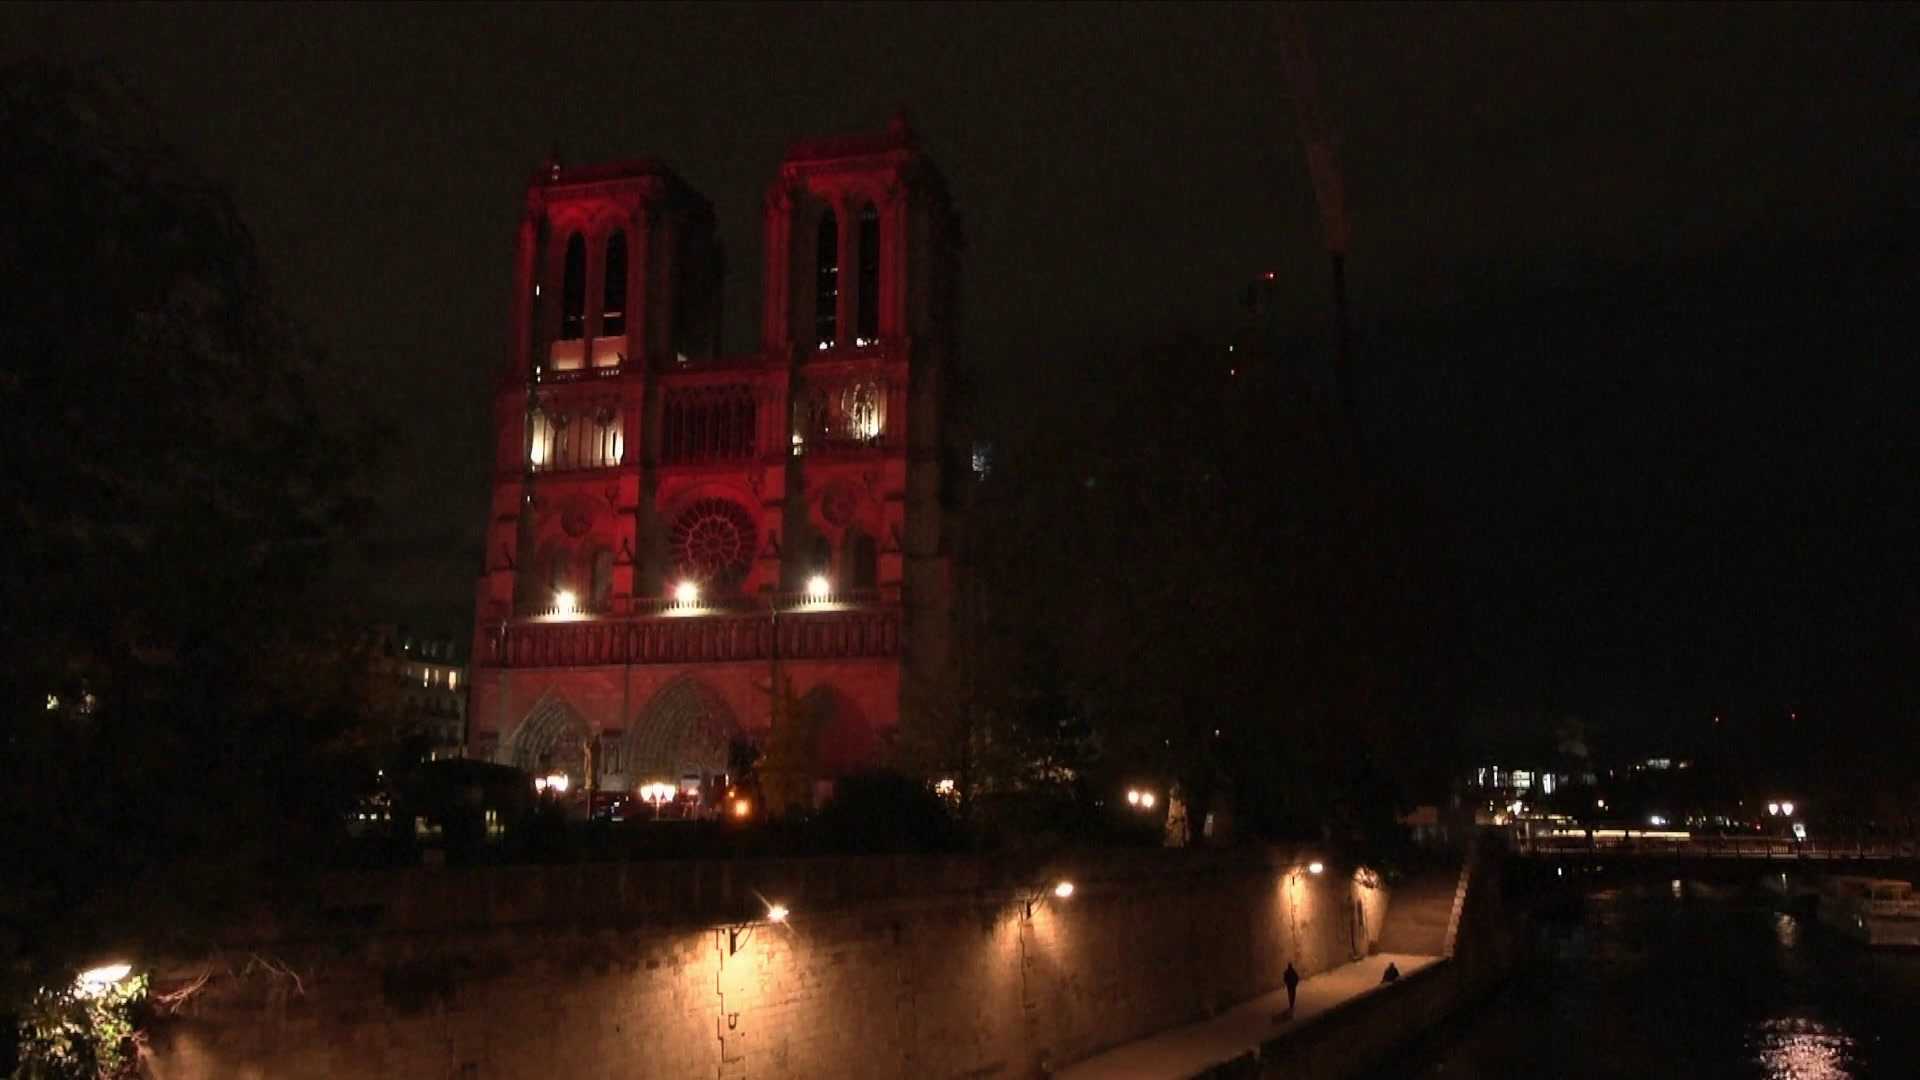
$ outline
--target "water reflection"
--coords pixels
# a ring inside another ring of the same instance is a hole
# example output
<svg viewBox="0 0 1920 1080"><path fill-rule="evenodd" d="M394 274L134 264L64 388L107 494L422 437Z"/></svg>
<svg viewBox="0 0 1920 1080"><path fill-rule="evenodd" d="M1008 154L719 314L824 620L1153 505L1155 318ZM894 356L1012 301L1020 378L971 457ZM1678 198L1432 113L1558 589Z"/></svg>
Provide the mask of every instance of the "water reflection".
<svg viewBox="0 0 1920 1080"><path fill-rule="evenodd" d="M1856 1042L1848 1035L1810 1020L1799 1018L1783 1018L1761 1024L1755 1038L1755 1058L1769 1080L1853 1080Z"/></svg>
<svg viewBox="0 0 1920 1080"><path fill-rule="evenodd" d="M1517 976L1491 1003L1413 1045L1369 1074L1370 1080L1465 1077L1482 1080L1907 1080L1920 1075L1920 1026L1912 1012L1920 1002L1920 954L1868 950L1801 915L1780 911L1778 890L1763 890L1758 882L1682 880L1678 898L1670 879L1594 881L1577 920L1557 931L1537 931L1535 945L1543 961Z"/></svg>

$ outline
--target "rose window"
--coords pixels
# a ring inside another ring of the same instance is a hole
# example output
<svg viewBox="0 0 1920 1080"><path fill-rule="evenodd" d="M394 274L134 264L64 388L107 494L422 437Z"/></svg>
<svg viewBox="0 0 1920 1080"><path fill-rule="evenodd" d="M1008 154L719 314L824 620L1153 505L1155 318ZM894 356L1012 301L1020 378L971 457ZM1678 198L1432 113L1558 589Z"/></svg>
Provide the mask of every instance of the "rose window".
<svg viewBox="0 0 1920 1080"><path fill-rule="evenodd" d="M710 585L725 587L737 586L747 575L754 555L756 527L748 511L727 499L709 498L695 502L680 513L672 528L673 551L680 571Z"/></svg>

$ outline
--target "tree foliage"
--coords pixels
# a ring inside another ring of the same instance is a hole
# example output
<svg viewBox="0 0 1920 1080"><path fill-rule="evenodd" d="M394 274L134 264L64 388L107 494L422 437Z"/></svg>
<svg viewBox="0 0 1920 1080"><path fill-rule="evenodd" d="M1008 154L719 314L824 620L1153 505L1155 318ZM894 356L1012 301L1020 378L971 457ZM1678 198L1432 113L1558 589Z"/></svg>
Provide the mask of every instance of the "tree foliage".
<svg viewBox="0 0 1920 1080"><path fill-rule="evenodd" d="M0 68L0 201L0 274L13 285L0 293L0 458L10 465L5 509L16 556L6 562L0 624L6 733L0 819L10 869L0 884L0 1005L15 1011L102 954L148 959L200 946L296 871L331 827L338 786L319 752L356 719L350 677L339 675L316 583L360 511L358 446L323 424L308 394L317 353L269 302L253 244L230 199L149 134L153 125L111 84L35 65Z"/></svg>

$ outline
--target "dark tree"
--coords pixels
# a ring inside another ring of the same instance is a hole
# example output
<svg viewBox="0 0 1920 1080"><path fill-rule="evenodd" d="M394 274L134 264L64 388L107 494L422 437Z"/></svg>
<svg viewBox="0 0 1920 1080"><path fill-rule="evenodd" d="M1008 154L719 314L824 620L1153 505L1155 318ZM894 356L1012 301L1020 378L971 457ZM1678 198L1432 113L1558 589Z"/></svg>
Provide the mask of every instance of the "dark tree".
<svg viewBox="0 0 1920 1080"><path fill-rule="evenodd" d="M15 1010L40 987L65 985L79 967L115 955L144 964L202 948L281 886L296 887L315 847L338 823L333 800L343 792L323 753L354 721L355 674L337 661L313 588L357 512L355 447L326 429L307 394L315 352L268 302L252 241L226 195L148 135L154 126L112 85L37 66L0 68L0 278L0 457L8 467L4 604L0 602L0 707L5 709L0 829L9 869L0 878L0 1009Z"/></svg>

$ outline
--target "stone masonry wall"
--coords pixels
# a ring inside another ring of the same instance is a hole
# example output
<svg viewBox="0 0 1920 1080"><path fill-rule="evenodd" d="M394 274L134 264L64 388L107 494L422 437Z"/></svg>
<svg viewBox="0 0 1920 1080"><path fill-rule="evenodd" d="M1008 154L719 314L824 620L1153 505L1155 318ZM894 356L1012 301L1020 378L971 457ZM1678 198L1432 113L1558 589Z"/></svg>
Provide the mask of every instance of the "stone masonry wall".
<svg viewBox="0 0 1920 1080"><path fill-rule="evenodd" d="M524 1077L1032 1077L1130 1039L1193 1020L1276 987L1289 958L1305 976L1345 961L1355 946L1358 902L1369 934L1377 933L1387 896L1333 867L1312 876L1290 852L1121 851L1045 867L975 859L889 858L424 872L340 880L334 892L335 910L355 915L364 927L238 952L151 1036L145 1068L157 1080L388 1077L493 1080ZM186 968L156 981L161 992L210 970ZM767 923L763 898L792 908L785 924ZM1070 898L1051 894L1056 880L1075 882Z"/></svg>

